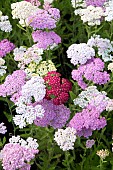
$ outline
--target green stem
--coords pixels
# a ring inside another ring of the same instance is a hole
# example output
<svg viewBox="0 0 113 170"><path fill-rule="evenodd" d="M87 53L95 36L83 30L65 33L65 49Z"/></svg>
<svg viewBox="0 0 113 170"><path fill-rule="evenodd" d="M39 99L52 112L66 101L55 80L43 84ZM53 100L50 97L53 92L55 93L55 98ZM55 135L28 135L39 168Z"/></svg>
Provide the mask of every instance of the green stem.
<svg viewBox="0 0 113 170"><path fill-rule="evenodd" d="M66 150L65 152L65 158L67 166L67 170L71 170L71 169L68 158L69 156L69 154Z"/></svg>
<svg viewBox="0 0 113 170"><path fill-rule="evenodd" d="M6 101L8 105L11 116L13 117L13 114L11 109L10 106L7 96L6 97ZM13 121L12 119L12 123L14 131L14 135L15 137L15 133L16 131L15 126Z"/></svg>

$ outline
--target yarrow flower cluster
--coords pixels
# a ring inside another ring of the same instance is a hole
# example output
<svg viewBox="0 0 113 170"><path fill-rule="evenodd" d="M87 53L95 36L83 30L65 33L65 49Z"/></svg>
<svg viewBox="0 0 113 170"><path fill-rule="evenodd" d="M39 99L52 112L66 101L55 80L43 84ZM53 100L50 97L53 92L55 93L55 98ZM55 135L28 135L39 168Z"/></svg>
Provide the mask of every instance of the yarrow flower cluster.
<svg viewBox="0 0 113 170"><path fill-rule="evenodd" d="M5 127L3 122L1 123L0 124L0 132L1 134L5 134L7 132L6 125Z"/></svg>
<svg viewBox="0 0 113 170"><path fill-rule="evenodd" d="M38 9L37 6L32 5L30 2L25 1L21 1L21 2L12 3L11 6L13 19L19 19L19 22L21 26L25 27L26 25L25 20L31 15L35 12L39 10Z"/></svg>
<svg viewBox="0 0 113 170"><path fill-rule="evenodd" d="M92 131L96 130L100 130L100 129L105 127L107 123L106 124L106 120L105 117L101 117L100 114L101 113L95 106L89 105L84 109L83 108L82 112L80 112L76 113L74 117L70 120L69 125L69 127L76 129L77 133L77 135L81 137L82 136L86 137L87 138L92 135Z"/></svg>
<svg viewBox="0 0 113 170"><path fill-rule="evenodd" d="M104 159L108 156L109 156L109 152L108 149L104 149L106 150L103 149L102 150L98 150L96 154L103 160Z"/></svg>
<svg viewBox="0 0 113 170"><path fill-rule="evenodd" d="M67 79L63 78L61 78L61 74L57 72L53 71L49 72L48 72L46 76L44 78L46 86L46 94L45 98L49 100L51 100L52 98L53 103L57 105L62 104L66 102L68 100L69 96L68 92L71 90L72 86L71 82Z"/></svg>
<svg viewBox="0 0 113 170"><path fill-rule="evenodd" d="M58 129L57 133L56 131L54 135L54 139L58 145L59 147L60 145L60 147L63 151L72 150L74 149L74 143L76 140L76 130L73 128L68 127L64 130L62 129Z"/></svg>
<svg viewBox="0 0 113 170"><path fill-rule="evenodd" d="M0 29L3 31L7 32L11 32L12 30L12 26L9 20L8 16L3 16L1 10L0 13Z"/></svg>
<svg viewBox="0 0 113 170"><path fill-rule="evenodd" d="M89 6L91 5L97 7L103 7L105 2L108 0L98 0L100 1L96 0L85 0L86 5Z"/></svg>
<svg viewBox="0 0 113 170"><path fill-rule="evenodd" d="M32 124L36 117L43 117L45 111L41 104L37 104L36 106L33 106L33 103L38 102L39 102L45 97L46 91L43 78L42 78L38 76L32 78L26 82L26 84L22 86L21 95L18 100L15 104L17 105L16 110L17 116L16 114L14 118L13 116L14 123L20 127L18 128L22 128L24 127L28 124Z"/></svg>
<svg viewBox="0 0 113 170"><path fill-rule="evenodd" d="M39 63L42 59L43 49L36 47L36 45L33 45L33 46L27 49L21 46L20 48L15 48L14 50L14 54L13 52L14 56L14 60L17 61L19 61L18 67L21 69L25 69L27 65L28 65L33 62L37 63L35 64L39 64Z"/></svg>
<svg viewBox="0 0 113 170"><path fill-rule="evenodd" d="M92 147L95 143L96 142L92 139L93 140L87 140L86 143L86 148L92 148Z"/></svg>
<svg viewBox="0 0 113 170"><path fill-rule="evenodd" d="M89 26L100 25L102 20L102 18L105 14L104 13L104 9L101 7L97 6L97 7L91 5L89 6L85 7L87 8L80 9L76 9L75 11L75 15L80 15L81 19L83 22L84 23L88 23Z"/></svg>
<svg viewBox="0 0 113 170"><path fill-rule="evenodd" d="M37 12L32 15L29 16L26 20L26 24L32 27L33 27L34 31L36 29L52 29L56 27L56 23L60 17L60 13L59 9L55 8L50 8L47 10L43 9L39 9Z"/></svg>
<svg viewBox="0 0 113 170"><path fill-rule="evenodd" d="M26 80L26 75L24 71L20 70L17 70L15 71L10 75L7 76L4 83L0 85L0 96L6 97L7 96L11 96L13 99L13 94L15 97L15 94L19 94L20 90L21 92L22 87L25 83L26 82L25 78Z"/></svg>
<svg viewBox="0 0 113 170"><path fill-rule="evenodd" d="M70 46L69 47L67 51L67 57L71 59L70 62L74 65L80 64L84 64L86 63L88 59L90 59L95 56L95 52L93 48L88 46L86 43L81 43L79 44L73 44Z"/></svg>
<svg viewBox="0 0 113 170"><path fill-rule="evenodd" d="M6 57L6 54L10 53L15 47L16 46L7 39L3 39L5 40L0 41L0 58L4 57L5 55Z"/></svg>
<svg viewBox="0 0 113 170"><path fill-rule="evenodd" d="M7 66L4 66L5 62L5 60L1 58L0 59L0 76L4 76L2 75L6 74L6 72Z"/></svg>
<svg viewBox="0 0 113 170"><path fill-rule="evenodd" d="M36 76L37 75L42 77L46 75L48 72L52 71L56 71L57 70L54 64L51 60L49 60L45 61L40 62L40 64L38 65L34 62L30 63L26 69L25 70L25 71L28 76L29 77Z"/></svg>
<svg viewBox="0 0 113 170"><path fill-rule="evenodd" d="M45 99L39 104L43 104L42 105L45 111L44 114L45 115L41 118L37 117L35 121L34 122L35 125L43 127L52 126L54 128L61 128L65 126L67 120L69 119L70 115L70 109L63 105L64 104L58 105L54 105L53 102Z"/></svg>
<svg viewBox="0 0 113 170"><path fill-rule="evenodd" d="M113 51L113 45L112 47L113 43L113 42L110 42L110 40L106 38L105 39L100 37L100 35L93 35L88 41L87 43L90 47L95 48L97 48L98 51L97 52L98 55L101 56L103 57L101 58L105 61L103 62L112 61L113 60L113 56L109 53L112 53Z"/></svg>
<svg viewBox="0 0 113 170"><path fill-rule="evenodd" d="M50 47L54 45L54 44L59 45L57 44L61 43L61 39L60 36L59 36L53 31L48 32L39 30L36 31L35 30L32 34L33 40L35 42L37 42L37 47L40 48L44 49L45 50Z"/></svg>
<svg viewBox="0 0 113 170"><path fill-rule="evenodd" d="M105 5L105 21L111 22L113 19L113 1L111 0L110 0L106 2Z"/></svg>
<svg viewBox="0 0 113 170"><path fill-rule="evenodd" d="M37 149L38 145L36 142L36 138L34 141L33 138L29 138L25 141L26 140L20 139L18 136L17 138L19 138L19 142L18 141L18 139L16 139L17 141L15 142L13 142L13 138L11 140L12 142L10 143L5 144L4 148L1 151L2 161L2 165L4 169L5 170L14 170L18 169L23 170L23 169L30 170L30 166L31 167L29 163L32 159L34 159L36 154L38 154L39 150ZM23 143L28 143L27 145L23 145ZM36 147L31 147L31 143L34 146Z"/></svg>
<svg viewBox="0 0 113 170"><path fill-rule="evenodd" d="M85 89L87 86L88 85L84 82L83 77L87 80L92 81L93 83L101 85L102 84L106 84L110 79L110 75L105 71L103 71L104 67L104 62L101 62L103 61L99 58L93 58L89 60L88 60L86 64L82 65L79 66L78 69L73 70L72 73L72 78L77 81L79 86L83 89Z"/></svg>
<svg viewBox="0 0 113 170"><path fill-rule="evenodd" d="M111 100L110 98L106 96L108 94L104 91L100 92L98 91L96 86L90 86L88 87L83 91L79 94L77 98L73 100L75 105L78 105L82 108L84 108L88 106L89 104L96 107L96 109L97 109L101 112L108 109L108 105Z"/></svg>

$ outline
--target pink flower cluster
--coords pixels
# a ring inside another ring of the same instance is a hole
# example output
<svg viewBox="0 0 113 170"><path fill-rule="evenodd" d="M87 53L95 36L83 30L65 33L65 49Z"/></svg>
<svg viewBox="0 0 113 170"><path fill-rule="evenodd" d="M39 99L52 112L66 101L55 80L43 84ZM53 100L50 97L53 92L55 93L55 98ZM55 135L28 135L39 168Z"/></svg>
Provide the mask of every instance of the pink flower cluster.
<svg viewBox="0 0 113 170"><path fill-rule="evenodd" d="M91 5L97 7L103 7L104 3L108 0L85 0L87 6Z"/></svg>
<svg viewBox="0 0 113 170"><path fill-rule="evenodd" d="M60 11L56 8L49 8L48 10L42 9L40 9L35 13L29 17L28 17L26 21L27 25L31 25L29 26L33 27L34 31L36 29L52 29L56 27L56 23L57 21L60 17Z"/></svg>
<svg viewBox="0 0 113 170"><path fill-rule="evenodd" d="M93 58L89 60L88 60L86 64L82 65L79 66L77 70L73 70L72 73L72 78L77 81L79 86L83 89L85 89L87 86L88 85L84 82L83 77L87 80L92 81L93 83L101 85L102 84L106 84L110 79L110 75L105 71L103 71L104 67L104 62L101 62L103 61L99 58Z"/></svg>
<svg viewBox="0 0 113 170"><path fill-rule="evenodd" d="M7 39L3 39L5 40L0 41L0 57L2 57L6 56L6 54L10 53L15 47L15 45L8 40Z"/></svg>
<svg viewBox="0 0 113 170"><path fill-rule="evenodd" d="M15 101L17 97L18 99L19 95L19 91L20 93L22 86L25 84L26 80L25 82L26 77L26 73L22 70L17 70L15 71L10 75L7 76L4 83L0 85L0 96L6 97L7 96L12 96L12 100L13 100Z"/></svg>
<svg viewBox="0 0 113 170"><path fill-rule="evenodd" d="M102 113L98 111L95 106L88 105L85 109L82 110L82 112L76 113L74 117L73 117L69 123L69 127L72 127L76 129L78 137L79 136L83 136L87 138L88 137L92 135L92 131L96 130L100 130L100 129L105 127L107 123L106 124L106 120L105 117L100 117L100 113Z"/></svg>
<svg viewBox="0 0 113 170"><path fill-rule="evenodd" d="M2 158L2 165L4 169L5 170L14 170L18 169L23 170L30 170L30 166L31 167L29 163L33 158L34 160L35 154L37 154L39 151L37 149L27 148L21 146L20 144L16 143L9 143L5 145L1 152Z"/></svg>
<svg viewBox="0 0 113 170"><path fill-rule="evenodd" d="M63 105L64 104L58 105L54 105L53 102L48 100L44 99L41 103L45 111L44 114L45 115L41 118L37 117L37 118L34 122L35 125L43 127L50 126L52 126L54 128L61 128L65 126L67 120L69 119L70 115L70 109Z"/></svg>
<svg viewBox="0 0 113 170"><path fill-rule="evenodd" d="M59 105L64 103L68 100L69 96L68 92L71 90L72 86L71 82L68 80L64 78L61 78L61 74L55 71L50 71L52 72L48 72L46 76L44 78L46 86L46 94L45 98L49 100L51 100L52 98L52 100L55 105Z"/></svg>
<svg viewBox="0 0 113 170"><path fill-rule="evenodd" d="M37 47L39 48L43 48L45 50L50 46L55 45L53 44L59 45L57 44L61 43L61 39L60 36L59 36L53 31L48 32L39 30L36 31L35 30L32 34L33 40L35 42L37 42Z"/></svg>

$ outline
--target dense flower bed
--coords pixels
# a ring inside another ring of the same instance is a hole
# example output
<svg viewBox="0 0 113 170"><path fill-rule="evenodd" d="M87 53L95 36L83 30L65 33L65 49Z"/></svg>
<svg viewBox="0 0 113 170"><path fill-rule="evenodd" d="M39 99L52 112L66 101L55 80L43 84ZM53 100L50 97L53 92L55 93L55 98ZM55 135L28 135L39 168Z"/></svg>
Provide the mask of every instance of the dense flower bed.
<svg viewBox="0 0 113 170"><path fill-rule="evenodd" d="M7 1L1 0L0 5L0 94L0 170L65 170L104 170L113 169L112 150L113 100L113 8L113 0L35 0L11 0Z"/></svg>

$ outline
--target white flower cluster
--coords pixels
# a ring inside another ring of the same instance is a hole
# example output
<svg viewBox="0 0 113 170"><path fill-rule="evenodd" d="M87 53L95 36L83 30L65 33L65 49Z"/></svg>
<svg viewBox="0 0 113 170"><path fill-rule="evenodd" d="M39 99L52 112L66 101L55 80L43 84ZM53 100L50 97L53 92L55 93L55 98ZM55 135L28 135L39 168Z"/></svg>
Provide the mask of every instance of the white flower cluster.
<svg viewBox="0 0 113 170"><path fill-rule="evenodd" d="M32 124L37 117L38 117L42 118L44 115L45 110L44 109L41 104L40 106L39 104L34 107L32 105L30 106L26 106L25 104L21 103L18 102L18 107L17 105L16 112L19 114L14 116L16 117L13 117L14 123L21 128L25 127L27 124L28 122L28 124Z"/></svg>
<svg viewBox="0 0 113 170"><path fill-rule="evenodd" d="M108 102L108 104L106 108L106 111L113 111L113 99L110 99Z"/></svg>
<svg viewBox="0 0 113 170"><path fill-rule="evenodd" d="M3 122L1 123L0 124L0 134L5 134L7 132L6 127L6 125L5 127Z"/></svg>
<svg viewBox="0 0 113 170"><path fill-rule="evenodd" d="M105 3L105 21L108 21L109 22L113 20L113 0L109 0L109 1Z"/></svg>
<svg viewBox="0 0 113 170"><path fill-rule="evenodd" d="M13 19L19 19L19 22L21 26L25 27L26 25L25 20L31 15L38 10L37 6L33 6L30 2L25 1L21 1L21 2L12 3L11 6L12 11Z"/></svg>
<svg viewBox="0 0 113 170"><path fill-rule="evenodd" d="M109 157L109 153L108 149L103 150L102 148L102 150L98 150L96 153L102 160L106 158L108 155Z"/></svg>
<svg viewBox="0 0 113 170"><path fill-rule="evenodd" d="M101 24L101 20L104 15L104 9L100 7L95 7L91 5L86 8L80 9L80 8L75 10L75 15L80 15L81 16L81 20L83 21L83 23L89 22L88 23L89 26L100 25Z"/></svg>
<svg viewBox="0 0 113 170"><path fill-rule="evenodd" d="M101 58L105 61L103 62L112 61L113 60L113 56L109 53L113 52L113 48L112 44L113 42L110 42L110 40L106 38L104 39L99 36L101 35L94 35L88 40L87 44L91 47L97 47L98 51L98 55L101 56L103 57Z"/></svg>
<svg viewBox="0 0 113 170"><path fill-rule="evenodd" d="M81 0L71 0L71 3L73 8L80 7L86 7L86 5L85 1Z"/></svg>
<svg viewBox="0 0 113 170"><path fill-rule="evenodd" d="M33 139L32 137L29 137L25 140L21 138L20 138L19 134L18 136L12 136L9 140L10 143L18 143L22 146L27 148L36 149L39 147L38 142L37 144L37 139Z"/></svg>
<svg viewBox="0 0 113 170"><path fill-rule="evenodd" d="M22 87L21 96L16 103L17 107L16 106L16 111L18 115L15 115L15 117L13 117L14 123L20 127L18 128L22 128L24 127L28 124L32 124L36 117L43 117L44 115L45 110L44 109L42 106L43 105L38 104L34 106L33 105L34 102L39 102L44 98L46 93L46 89L45 87L43 78L42 78L38 76L36 77L37 76L33 77Z"/></svg>
<svg viewBox="0 0 113 170"><path fill-rule="evenodd" d="M59 131L55 132L54 137L54 139L63 151L72 150L74 149L74 143L76 139L76 130L73 128L68 127L64 130L63 129L59 129L57 130Z"/></svg>
<svg viewBox="0 0 113 170"><path fill-rule="evenodd" d="M7 66L4 66L5 62L5 60L1 58L0 59L0 76L4 76L2 75L6 74L6 72Z"/></svg>
<svg viewBox="0 0 113 170"><path fill-rule="evenodd" d="M0 29L3 31L7 32L11 32L12 30L12 26L9 20L8 16L3 16L1 10L0 13Z"/></svg>
<svg viewBox="0 0 113 170"><path fill-rule="evenodd" d="M14 57L15 61L19 61L18 67L22 69L25 69L26 65L30 64L31 62L35 62L36 64L40 64L39 63L42 59L43 49L36 47L36 45L33 45L33 46L27 49L26 48L22 46L19 48L15 48L14 51Z"/></svg>
<svg viewBox="0 0 113 170"><path fill-rule="evenodd" d="M68 48L67 53L67 57L72 59L71 60L70 62L74 65L80 64L84 64L86 63L88 59L90 59L95 56L95 50L91 47L90 47L85 43L82 43L78 44L73 44Z"/></svg>
<svg viewBox="0 0 113 170"><path fill-rule="evenodd" d="M108 65L108 71L109 69L112 73L113 72L113 62Z"/></svg>
<svg viewBox="0 0 113 170"><path fill-rule="evenodd" d="M92 100L94 102L92 103L96 106L98 106L103 100L103 103L107 101L107 103L110 99L106 96L108 94L104 91L100 92L98 91L96 86L90 86L88 87L83 91L79 94L77 98L73 100L75 105L79 105L81 108L85 108Z"/></svg>
<svg viewBox="0 0 113 170"><path fill-rule="evenodd" d="M27 103L31 103L33 98L35 101L35 102L39 102L45 97L46 91L46 86L44 84L44 79L42 77L36 76L34 77L33 77L28 81L26 83L22 88L22 89L21 93L24 98L24 102Z"/></svg>

